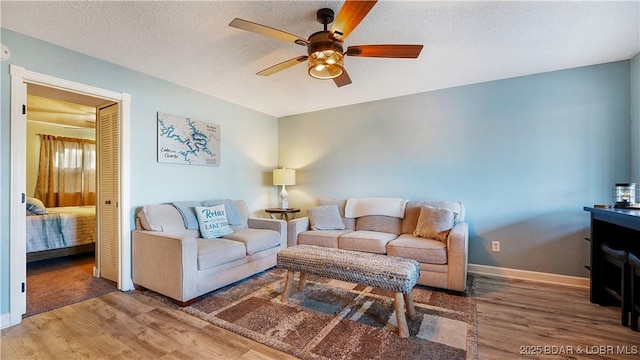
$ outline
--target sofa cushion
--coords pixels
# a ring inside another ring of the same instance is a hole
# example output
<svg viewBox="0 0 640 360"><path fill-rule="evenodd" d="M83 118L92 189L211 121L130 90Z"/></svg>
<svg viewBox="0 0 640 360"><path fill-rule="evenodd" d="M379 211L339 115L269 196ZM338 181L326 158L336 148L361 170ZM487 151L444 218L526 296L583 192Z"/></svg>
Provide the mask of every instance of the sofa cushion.
<svg viewBox="0 0 640 360"><path fill-rule="evenodd" d="M325 205L312 208L308 210L310 228L313 230L341 230L346 229L339 212L338 207L335 205Z"/></svg>
<svg viewBox="0 0 640 360"><path fill-rule="evenodd" d="M236 225L230 224L232 229L236 230L246 228L248 228L248 220L251 215L251 214L246 203L242 200L238 200L234 201L236 208L236 209L240 217L240 224Z"/></svg>
<svg viewBox="0 0 640 360"><path fill-rule="evenodd" d="M352 230L347 229L343 230L314 230L301 232L298 236L298 245L313 245L334 248L338 248L338 238L342 235L352 232Z"/></svg>
<svg viewBox="0 0 640 360"><path fill-rule="evenodd" d="M355 220L357 219L351 218L345 218L345 208L347 200L342 200L322 198L316 198L316 205L320 206L325 205L336 205L339 211L346 229L355 230Z"/></svg>
<svg viewBox="0 0 640 360"><path fill-rule="evenodd" d="M362 230L367 231L372 231L390 233L397 235L401 235L401 219L394 217L385 216L379 215L371 215L357 218L355 230L358 231Z"/></svg>
<svg viewBox="0 0 640 360"><path fill-rule="evenodd" d="M416 229L418 218L420 214L422 206L428 206L451 209L456 215L454 222L456 224L465 221L465 209L463 204L459 201L408 201L405 211L405 217L402 221L402 234L412 234L415 229Z"/></svg>
<svg viewBox="0 0 640 360"><path fill-rule="evenodd" d="M386 246L388 242L398 237L394 234L372 231L354 231L340 236L338 240L338 248L347 250L351 250L372 253L385 254L387 253Z"/></svg>
<svg viewBox="0 0 640 360"><path fill-rule="evenodd" d="M404 234L387 244L387 254L391 256L396 256L413 259L421 263L438 264L446 264L448 260L447 257L447 245L443 242L431 239L427 239L413 236L408 234Z"/></svg>
<svg viewBox="0 0 640 360"><path fill-rule="evenodd" d="M152 205L144 206L137 214L140 224L144 230L157 231L161 231L172 234L199 237L200 235L199 230L186 230L182 217L177 209L173 206L169 204L159 204L157 205Z"/></svg>
<svg viewBox="0 0 640 360"><path fill-rule="evenodd" d="M225 205L221 204L219 205L201 207L203 206L196 206L195 211L199 225L200 231L202 238L208 239L220 237L227 235L233 232L227 221Z"/></svg>
<svg viewBox="0 0 640 360"><path fill-rule="evenodd" d="M198 219L195 210L195 206L202 206L202 203L199 201L179 201L171 203L179 212L184 222L185 229L195 230L199 229Z"/></svg>
<svg viewBox="0 0 640 360"><path fill-rule="evenodd" d="M197 244L198 251L197 262L198 270L205 270L223 264L242 259L246 256L246 249L243 243L235 241L223 239L214 239L210 240L202 239L198 239Z"/></svg>
<svg viewBox="0 0 640 360"><path fill-rule="evenodd" d="M280 245L280 235L277 231L265 229L257 229L248 228L236 230L231 234L222 237L225 239L233 240L244 244L246 248L246 255L252 255L258 252L275 247Z"/></svg>
<svg viewBox="0 0 640 360"><path fill-rule="evenodd" d="M449 233L454 224L454 212L446 208L437 208L429 206L422 206L416 227L413 234L415 236L442 241L446 241Z"/></svg>

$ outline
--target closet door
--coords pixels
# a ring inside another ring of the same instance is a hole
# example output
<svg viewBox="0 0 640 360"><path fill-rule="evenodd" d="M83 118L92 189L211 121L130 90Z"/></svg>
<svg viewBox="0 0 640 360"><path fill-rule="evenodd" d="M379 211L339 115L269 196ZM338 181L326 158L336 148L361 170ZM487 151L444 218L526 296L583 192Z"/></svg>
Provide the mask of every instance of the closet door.
<svg viewBox="0 0 640 360"><path fill-rule="evenodd" d="M97 203L98 251L97 257L100 276L117 283L119 278L119 250L120 238L118 210L119 188L119 165L118 140L119 118L119 104L113 105L99 109L98 134L97 138L98 156L98 176L97 185L98 199Z"/></svg>

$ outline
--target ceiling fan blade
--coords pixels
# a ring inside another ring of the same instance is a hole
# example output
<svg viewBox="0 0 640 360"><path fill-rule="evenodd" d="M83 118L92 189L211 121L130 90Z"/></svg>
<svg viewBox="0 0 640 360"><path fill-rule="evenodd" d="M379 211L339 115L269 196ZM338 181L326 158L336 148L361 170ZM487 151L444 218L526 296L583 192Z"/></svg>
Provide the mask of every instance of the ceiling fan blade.
<svg viewBox="0 0 640 360"><path fill-rule="evenodd" d="M393 44L388 44L386 45L365 45L349 46L346 52L346 56L367 57L396 58L416 58L420 55L423 45Z"/></svg>
<svg viewBox="0 0 640 360"><path fill-rule="evenodd" d="M378 1L369 1L347 0L342 7L335 19L331 28L331 34L333 38L339 41L344 41L349 35L359 24Z"/></svg>
<svg viewBox="0 0 640 360"><path fill-rule="evenodd" d="M303 46L307 46L308 42L307 40L295 35L276 29L263 25L251 22L243 19L236 18L230 22L229 26L240 29L271 37L283 41L293 43Z"/></svg>
<svg viewBox="0 0 640 360"><path fill-rule="evenodd" d="M339 76L335 78L333 78L334 82L335 83L337 87L341 87L352 83L352 82L346 70L343 70L343 73Z"/></svg>
<svg viewBox="0 0 640 360"><path fill-rule="evenodd" d="M309 57L305 55L290 59L270 67L263 70L255 74L257 75L266 76L271 75L278 72L286 69L299 63L306 61Z"/></svg>

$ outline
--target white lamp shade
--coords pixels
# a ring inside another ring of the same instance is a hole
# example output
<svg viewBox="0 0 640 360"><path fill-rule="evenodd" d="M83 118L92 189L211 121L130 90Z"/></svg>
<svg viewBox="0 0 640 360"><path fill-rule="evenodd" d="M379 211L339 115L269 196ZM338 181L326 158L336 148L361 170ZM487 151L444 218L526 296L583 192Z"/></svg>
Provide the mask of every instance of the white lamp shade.
<svg viewBox="0 0 640 360"><path fill-rule="evenodd" d="M295 185L295 169L277 169L273 171L273 185Z"/></svg>

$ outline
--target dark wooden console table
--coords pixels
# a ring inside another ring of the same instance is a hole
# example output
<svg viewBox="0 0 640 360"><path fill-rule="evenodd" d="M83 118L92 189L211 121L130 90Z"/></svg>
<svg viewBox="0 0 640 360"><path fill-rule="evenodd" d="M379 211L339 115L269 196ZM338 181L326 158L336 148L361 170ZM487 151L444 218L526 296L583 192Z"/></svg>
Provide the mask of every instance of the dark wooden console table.
<svg viewBox="0 0 640 360"><path fill-rule="evenodd" d="M591 222L590 239L591 245L590 300L593 303L605 305L605 299L601 299L599 288L602 286L600 277L602 270L600 265L601 249L601 244L606 243L615 248L632 251L636 253L640 253L640 210L630 209L619 209L615 208L605 209L589 207L584 207L584 210L591 213Z"/></svg>
<svg viewBox="0 0 640 360"><path fill-rule="evenodd" d="M300 213L300 209L296 208L268 208L264 211L269 214L270 214L273 219L276 219L276 215L280 215L280 219L288 221L296 217L296 213Z"/></svg>

